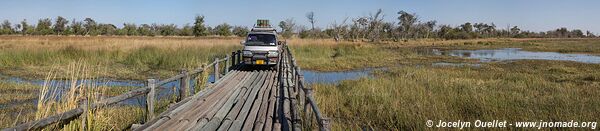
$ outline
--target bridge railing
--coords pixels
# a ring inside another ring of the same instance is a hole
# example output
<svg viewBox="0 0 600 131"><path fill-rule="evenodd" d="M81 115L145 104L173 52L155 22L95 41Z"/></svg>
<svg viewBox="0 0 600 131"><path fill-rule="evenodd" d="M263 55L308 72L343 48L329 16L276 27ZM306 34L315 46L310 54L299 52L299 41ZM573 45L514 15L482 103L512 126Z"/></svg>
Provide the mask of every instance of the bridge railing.
<svg viewBox="0 0 600 131"><path fill-rule="evenodd" d="M138 88L117 96L106 98L89 105L84 104L88 102L82 102L78 108L73 109L44 118L38 120L20 124L14 127L3 129L3 131L39 130L54 123L70 121L79 116L88 110L98 109L124 101L128 99L144 95L146 96L146 117L147 121L152 120L155 116L154 108L157 95L157 88L168 83L178 81L180 86L177 98L178 103L185 103L183 101L190 100L185 98L194 93L193 88L190 88L190 77L208 71L212 68L214 79L216 83L222 75L226 73L235 66L241 62L241 51L238 50L223 58L216 58L213 62L209 64L190 71L185 70L181 70L180 74L171 77L163 80L149 79L147 81L147 86L142 88ZM177 103L174 107L179 106ZM220 65L220 63L224 63L224 65ZM205 85L197 85L201 87Z"/></svg>
<svg viewBox="0 0 600 131"><path fill-rule="evenodd" d="M290 69L292 76L292 80L294 84L294 91L295 89L294 97L298 99L296 103L300 106L303 116L301 116L303 121L299 122L305 127L312 129L313 127L313 123L317 123L318 128L322 131L326 131L330 130L329 119L322 114L315 100L313 93L313 89L307 85L304 79L304 75L301 72L301 70L291 52L287 44L284 44L283 52L287 55L281 55L287 57L288 63L290 63ZM296 112L295 116L300 116ZM312 117L314 113L314 119Z"/></svg>

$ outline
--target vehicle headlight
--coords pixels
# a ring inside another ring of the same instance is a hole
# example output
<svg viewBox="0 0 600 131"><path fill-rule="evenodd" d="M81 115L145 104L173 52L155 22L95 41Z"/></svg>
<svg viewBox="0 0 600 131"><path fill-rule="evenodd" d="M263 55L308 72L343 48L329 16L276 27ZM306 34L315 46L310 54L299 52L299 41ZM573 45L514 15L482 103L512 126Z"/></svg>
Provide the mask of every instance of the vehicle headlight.
<svg viewBox="0 0 600 131"><path fill-rule="evenodd" d="M269 51L269 54L267 54L271 57L277 57L278 56L278 52L276 51Z"/></svg>
<svg viewBox="0 0 600 131"><path fill-rule="evenodd" d="M250 51L245 50L243 51L242 52L243 56L252 56L252 52Z"/></svg>

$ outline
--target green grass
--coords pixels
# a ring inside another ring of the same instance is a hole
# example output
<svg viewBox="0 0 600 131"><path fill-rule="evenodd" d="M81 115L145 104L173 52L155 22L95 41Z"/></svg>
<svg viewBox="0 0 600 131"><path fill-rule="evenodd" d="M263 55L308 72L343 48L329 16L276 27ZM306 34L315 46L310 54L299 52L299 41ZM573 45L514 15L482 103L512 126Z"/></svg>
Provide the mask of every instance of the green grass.
<svg viewBox="0 0 600 131"><path fill-rule="evenodd" d="M199 67L203 63L208 63L218 57L222 57L240 47L235 46L207 47L175 48L177 49L162 48L151 46L146 46L126 52L118 50L86 50L80 49L70 46L61 49L52 51L52 50L25 49L7 50L0 51L0 72L5 75L16 76L27 78L41 78L53 68L59 70L64 69L60 66L73 62L80 61L84 61L88 66L101 69L97 72L93 72L92 77L104 77L116 79L145 79L149 76L155 76L166 77L178 73L180 69L190 69Z"/></svg>
<svg viewBox="0 0 600 131"><path fill-rule="evenodd" d="M429 49L426 47L392 47L388 45L382 45L350 44L337 44L335 45L291 45L291 49L299 65L304 69L320 71L339 71L365 68L390 67L404 65L429 65L434 62L476 62L475 60L471 60L446 56L436 56L420 53L422 51Z"/></svg>
<svg viewBox="0 0 600 131"><path fill-rule="evenodd" d="M372 128L378 130L418 130L431 129L424 125L427 120L464 121L484 120L535 121L543 120L548 121L597 121L600 114L600 65L561 61L525 60L510 62L483 63L481 67L438 67L429 65L436 62L463 63L477 63L478 60L443 56L435 56L428 53L432 48L447 49L481 49L520 48L531 51L544 51L566 53L600 54L600 40L596 39L504 39L500 40L466 41L433 41L401 43L389 43L364 45L351 43L292 45L292 50L302 69L325 71L347 70L370 67L388 67L388 70L375 72L374 77L343 81L339 85L325 84L315 84L317 102L326 116L333 117L333 130L339 130Z"/></svg>
<svg viewBox="0 0 600 131"><path fill-rule="evenodd" d="M390 130L394 129L417 130L428 129L425 125L426 120L465 121L484 120L537 121L541 120L548 121L597 121L600 113L600 65L549 61L519 61L510 63L497 63L485 64L481 68L465 67L433 67L429 66L393 68L387 71L376 72L373 79L364 78L359 80L352 80L344 81L338 85L328 85L318 84L313 86L316 90L319 105L326 116L333 118L333 128L340 129L369 127L375 129Z"/></svg>
<svg viewBox="0 0 600 131"><path fill-rule="evenodd" d="M345 70L368 67L385 66L389 66L394 63L396 58L392 57L385 57L388 56L395 56L395 53L389 50L375 46L369 45L353 45L343 44L341 45L305 45L291 46L292 51L297 59L299 65L305 69L318 70Z"/></svg>
<svg viewBox="0 0 600 131"><path fill-rule="evenodd" d="M389 70L376 72L373 79L367 78L345 81L338 85L317 84L312 86L316 91L316 98L324 115L333 118L334 130L368 127L380 130L389 130L402 129L411 130L426 129L425 120L467 120L480 119L484 120L503 119L514 121L560 120L597 121L599 109L600 65L568 62L525 60L527 61L485 63L480 67L434 67L429 65L436 62L465 63L476 63L477 60L453 57L428 55L426 52L432 48L451 49L473 49L520 48L532 51L550 51L568 53L600 54L600 40L592 39L505 39L450 41L434 41L430 40L389 43L360 43L302 39L291 41L290 45L294 55L302 69L325 71L349 70L372 67L389 67ZM0 45L0 73L4 75L31 78L42 78L52 71L58 74L68 72L67 65L74 62L82 62L86 67L95 70L87 73L89 78L144 79L151 77L164 78L178 73L181 68L192 69L240 48L238 44L207 45L207 43L230 43L238 40L206 40L167 38L121 38L37 37L32 40L28 38L1 38ZM122 130L134 123L139 123L143 118L143 108L125 106L100 109L90 116L99 117L90 123L101 125L92 129L101 130ZM36 98L39 88L34 86L0 82L0 104ZM18 123L34 119L36 105L26 103L21 105L0 108L0 128L12 126L18 111L22 113ZM129 90L134 87L111 87L103 92L105 96L114 96ZM157 104L157 112L164 111L171 100L160 100ZM66 129L80 129L78 124L84 120L78 119L68 125ZM68 75L59 75L58 79L66 79ZM199 79L206 79L207 74L203 74ZM117 118L113 116L125 116L128 118ZM25 95L11 95L19 92Z"/></svg>
<svg viewBox="0 0 600 131"><path fill-rule="evenodd" d="M35 85L0 81L0 128L5 128L15 126L15 122L17 124L28 122L34 120L37 109L36 105L34 105L33 101L37 100L41 86ZM97 110L99 119L93 122L100 124L101 129L125 129L135 123L140 123L139 119L143 121L145 109L141 107L125 106L118 106ZM98 87L102 95L110 97L111 96L115 96L126 92L136 87L110 87L102 86ZM157 104L157 111L160 111L167 107L169 101L164 102L162 101ZM124 116L122 117L112 117L114 116Z"/></svg>
<svg viewBox="0 0 600 131"><path fill-rule="evenodd" d="M129 79L144 80L150 77L166 77L178 73L182 69L193 69L197 68L204 63L210 63L217 57L221 58L230 53L241 48L236 39L202 38L190 38L168 37L161 38L141 37L86 37L20 36L2 36L0 39L0 74L11 76L17 76L25 78L41 79L45 76L47 72L54 71L61 73L66 73L65 66L73 62L84 62L89 67L98 70L89 75L96 78ZM60 74L58 79L65 79L60 77L65 76Z"/></svg>

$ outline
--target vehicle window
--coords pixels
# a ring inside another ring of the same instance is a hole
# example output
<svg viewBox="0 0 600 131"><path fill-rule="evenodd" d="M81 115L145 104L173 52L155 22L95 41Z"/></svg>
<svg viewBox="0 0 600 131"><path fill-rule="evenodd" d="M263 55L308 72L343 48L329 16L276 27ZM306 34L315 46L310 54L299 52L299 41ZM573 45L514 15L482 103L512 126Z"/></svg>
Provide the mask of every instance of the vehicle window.
<svg viewBox="0 0 600 131"><path fill-rule="evenodd" d="M248 45L271 46L276 44L276 39L275 35L269 34L250 34L247 38L247 39L246 45Z"/></svg>

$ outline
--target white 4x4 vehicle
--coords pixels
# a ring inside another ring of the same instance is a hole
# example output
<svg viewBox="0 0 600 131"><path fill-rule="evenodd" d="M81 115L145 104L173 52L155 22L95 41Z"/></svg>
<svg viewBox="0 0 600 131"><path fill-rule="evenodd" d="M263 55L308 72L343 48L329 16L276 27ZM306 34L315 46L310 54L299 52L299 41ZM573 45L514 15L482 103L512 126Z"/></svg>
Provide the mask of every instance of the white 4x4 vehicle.
<svg viewBox="0 0 600 131"><path fill-rule="evenodd" d="M279 58L280 49L281 41L278 41L277 36L276 30L269 25L267 20L258 20L256 25L248 34L245 40L240 43L244 46L242 52L243 59L242 60L244 64L249 65L263 65L272 66L276 65Z"/></svg>

